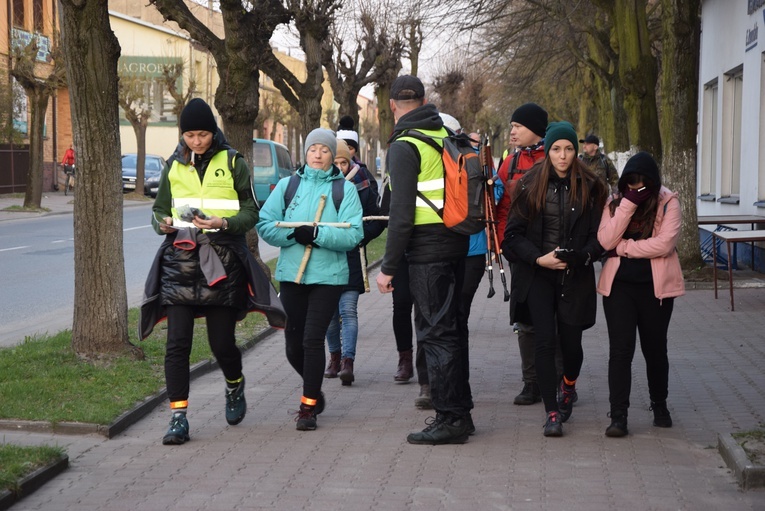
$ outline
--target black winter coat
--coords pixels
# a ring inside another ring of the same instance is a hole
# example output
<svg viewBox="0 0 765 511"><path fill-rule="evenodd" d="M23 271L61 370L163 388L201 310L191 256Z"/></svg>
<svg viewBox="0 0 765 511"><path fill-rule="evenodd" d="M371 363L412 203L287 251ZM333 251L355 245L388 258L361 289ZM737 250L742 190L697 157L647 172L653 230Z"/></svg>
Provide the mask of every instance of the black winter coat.
<svg viewBox="0 0 765 511"><path fill-rule="evenodd" d="M568 207L565 218L560 218L558 224L563 230L560 234L561 248L573 249L581 255L583 262L577 265L569 265L569 269L557 271L564 284L562 292L558 299L557 317L564 323L588 328L594 325L597 307L594 269L593 264L603 252L596 238L602 213L598 198L601 194L601 186L593 180L588 182L590 193L590 204L585 208L570 203L568 196L569 188L561 187L562 198ZM534 219L528 220L528 185L542 170L541 164L525 175L518 183L519 191L509 216L502 245L503 251L511 262L511 292L510 315L511 321L531 324L531 317L526 307L526 300L537 271L547 271L535 264L538 258L550 251L546 250L549 241L544 222L544 213L540 212ZM554 180L550 179L548 189L555 186Z"/></svg>

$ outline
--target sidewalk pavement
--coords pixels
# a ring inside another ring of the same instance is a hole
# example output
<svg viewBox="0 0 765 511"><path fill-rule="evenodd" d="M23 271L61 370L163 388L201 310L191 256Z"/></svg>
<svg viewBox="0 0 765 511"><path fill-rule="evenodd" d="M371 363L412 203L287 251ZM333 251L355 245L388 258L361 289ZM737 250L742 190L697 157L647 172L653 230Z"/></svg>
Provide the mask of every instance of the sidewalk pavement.
<svg viewBox="0 0 765 511"><path fill-rule="evenodd" d="M41 203L41 207L47 211L34 212L14 211L6 211L6 208L14 206L23 207L24 199L23 194L10 194L0 195L0 221L35 218L56 214L71 214L74 209L74 201L76 198L76 190L65 196L63 191L47 192L43 192ZM146 205L150 199L147 196L147 201L133 200L123 200L124 207Z"/></svg>
<svg viewBox="0 0 765 511"><path fill-rule="evenodd" d="M422 429L431 412L414 409L418 384L394 384L397 355L391 328L391 297L373 290L359 301L360 330L353 386L343 387L337 379L323 381L328 404L314 432L296 432L294 418L301 391L300 379L285 360L282 331L272 334L246 353L244 360L249 413L238 427L225 424L223 378L218 370L192 381L189 414L191 441L181 447L160 445L171 413L164 404L115 438L0 431L5 443L64 445L69 455L71 468L14 506L14 510L288 510L548 510L765 510L765 489L742 492L717 451L717 434L751 429L765 423L765 339L765 290L736 289L737 309L731 313L726 298L715 300L710 289L691 290L676 301L669 336L671 429L653 428L642 356L636 353L629 423L630 435L624 438L605 438L608 408L607 371L608 344L605 322L600 309L597 325L584 334L585 361L578 384L579 400L561 438L543 438L543 405L514 406L511 401L522 385L516 337L508 324L508 307L499 294L488 300L485 278L472 307L470 362L476 432L465 445L419 446L406 444L407 432Z"/></svg>

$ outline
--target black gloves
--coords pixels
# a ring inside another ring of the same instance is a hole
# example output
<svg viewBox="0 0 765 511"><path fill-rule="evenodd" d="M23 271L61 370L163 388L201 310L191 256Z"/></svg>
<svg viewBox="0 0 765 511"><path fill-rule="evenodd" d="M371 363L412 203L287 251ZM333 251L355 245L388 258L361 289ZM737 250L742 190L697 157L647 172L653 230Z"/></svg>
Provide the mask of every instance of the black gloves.
<svg viewBox="0 0 765 511"><path fill-rule="evenodd" d="M630 189L626 190L623 195L623 198L628 200L638 206L643 202L650 197L651 193L646 187L642 187L641 191Z"/></svg>
<svg viewBox="0 0 765 511"><path fill-rule="evenodd" d="M556 251L555 254L556 258L566 262L571 267L576 267L589 265L591 262L591 256L588 252L581 250L566 250Z"/></svg>
<svg viewBox="0 0 765 511"><path fill-rule="evenodd" d="M287 236L287 239L295 239L295 241L301 244L306 246L311 245L315 247L319 246L313 241L316 239L318 232L318 226L303 225L294 229L292 233Z"/></svg>
<svg viewBox="0 0 765 511"><path fill-rule="evenodd" d="M603 257L606 258L615 257L619 257L617 253L615 247L614 249L608 250L608 251L604 253Z"/></svg>

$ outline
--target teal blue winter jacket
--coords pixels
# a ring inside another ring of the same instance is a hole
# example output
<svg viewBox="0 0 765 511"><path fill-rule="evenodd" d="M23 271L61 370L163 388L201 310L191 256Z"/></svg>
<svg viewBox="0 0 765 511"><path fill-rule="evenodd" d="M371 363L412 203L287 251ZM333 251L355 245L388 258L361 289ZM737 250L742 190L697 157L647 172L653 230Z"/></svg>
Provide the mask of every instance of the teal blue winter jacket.
<svg viewBox="0 0 765 511"><path fill-rule="evenodd" d="M300 183L289 206L285 211L284 194L290 178L284 178L279 181L260 211L260 217L256 227L261 238L272 246L281 247L275 277L277 281L294 282L306 247L287 237L293 232L292 228L277 227L276 222L314 222L321 194L327 196L320 222L350 222L351 228L319 226L315 243L318 247L314 247L300 284L348 285L349 275L346 252L357 246L363 240L362 207L355 186L348 181L344 181L344 196L338 212L334 205L332 194L332 181L345 178L336 166L327 171L313 169L306 165L297 171L301 176Z"/></svg>

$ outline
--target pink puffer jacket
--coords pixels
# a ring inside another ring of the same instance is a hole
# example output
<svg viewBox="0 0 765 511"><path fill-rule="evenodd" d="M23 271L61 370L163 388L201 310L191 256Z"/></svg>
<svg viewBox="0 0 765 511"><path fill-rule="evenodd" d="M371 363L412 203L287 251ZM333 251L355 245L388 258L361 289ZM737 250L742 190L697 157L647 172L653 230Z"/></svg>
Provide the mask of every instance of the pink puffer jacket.
<svg viewBox="0 0 765 511"><path fill-rule="evenodd" d="M623 235L637 206L628 200L622 200L611 217L609 205L613 197L608 200L603 212L598 232L598 241L605 250L616 249L617 256L650 259L653 278L655 296L660 299L685 295L685 287L676 247L681 227L681 214L678 195L663 186L660 191L658 209L651 238L639 240L623 239ZM606 261L601 272L597 287L598 294L609 296L614 279L620 264L620 257L610 257Z"/></svg>

